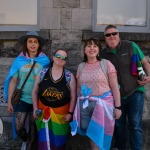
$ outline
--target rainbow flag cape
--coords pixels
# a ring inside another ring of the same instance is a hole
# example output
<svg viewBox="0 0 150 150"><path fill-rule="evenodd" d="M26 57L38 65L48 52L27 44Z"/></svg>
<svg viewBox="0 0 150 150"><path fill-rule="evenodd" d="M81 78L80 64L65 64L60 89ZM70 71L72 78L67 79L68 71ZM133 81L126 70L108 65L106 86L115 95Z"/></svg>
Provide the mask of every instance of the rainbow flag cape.
<svg viewBox="0 0 150 150"><path fill-rule="evenodd" d="M36 120L37 129L38 133L38 150L65 150L67 140L67 136L69 131L69 124L64 121L64 118L65 116L68 112L69 108L69 104L56 108L52 108L48 106L46 106L39 101L38 103L38 107L41 111L42 109L42 115L37 119Z"/></svg>

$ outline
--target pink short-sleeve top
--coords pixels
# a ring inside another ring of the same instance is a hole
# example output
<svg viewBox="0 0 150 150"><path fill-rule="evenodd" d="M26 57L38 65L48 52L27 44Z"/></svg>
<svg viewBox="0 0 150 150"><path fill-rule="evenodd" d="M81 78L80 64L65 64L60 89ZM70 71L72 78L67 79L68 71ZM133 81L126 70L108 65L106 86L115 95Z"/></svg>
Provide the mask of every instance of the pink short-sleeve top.
<svg viewBox="0 0 150 150"><path fill-rule="evenodd" d="M100 62L98 60L97 62L92 64L86 63L85 64L82 70L79 69L79 65L77 70L77 74L76 76L79 82L80 86L83 84L84 84L88 87L92 89L92 94L93 96L97 96L101 95L110 90L110 86L109 85L108 80L103 72L101 68ZM108 60L106 60L107 70L107 75L111 74L112 73L116 73L116 71L114 65Z"/></svg>

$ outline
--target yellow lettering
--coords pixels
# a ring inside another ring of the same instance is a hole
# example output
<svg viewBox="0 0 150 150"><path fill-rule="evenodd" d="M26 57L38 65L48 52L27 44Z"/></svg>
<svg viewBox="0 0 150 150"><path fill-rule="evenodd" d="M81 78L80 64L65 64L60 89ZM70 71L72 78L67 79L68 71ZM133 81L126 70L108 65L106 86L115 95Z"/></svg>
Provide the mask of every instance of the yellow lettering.
<svg viewBox="0 0 150 150"><path fill-rule="evenodd" d="M52 91L47 89L47 91L46 89L42 95L43 96L48 97L52 97L58 99L56 100L61 100L63 96L63 92Z"/></svg>
<svg viewBox="0 0 150 150"><path fill-rule="evenodd" d="M47 91L46 89L42 95L42 96L46 96L45 95Z"/></svg>

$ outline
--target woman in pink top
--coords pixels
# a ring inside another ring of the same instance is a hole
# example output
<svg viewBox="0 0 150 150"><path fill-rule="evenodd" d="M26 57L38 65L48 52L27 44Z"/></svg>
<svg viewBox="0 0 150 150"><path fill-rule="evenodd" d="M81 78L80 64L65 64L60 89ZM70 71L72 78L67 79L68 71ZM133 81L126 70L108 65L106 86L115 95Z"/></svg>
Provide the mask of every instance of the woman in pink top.
<svg viewBox="0 0 150 150"><path fill-rule="evenodd" d="M71 132L73 136L77 133L88 136L90 140L92 150L99 150L101 149L108 150L110 149L112 137L114 129L114 125L115 119L117 119L121 116L120 95L119 89L118 87L117 76L115 68L110 61L106 60L101 60L99 56L99 51L101 50L101 46L99 41L95 39L91 38L92 39L87 40L84 47L84 63L79 64L77 72L77 90L78 98L73 120L70 124L71 126ZM102 67L102 63L104 67Z"/></svg>

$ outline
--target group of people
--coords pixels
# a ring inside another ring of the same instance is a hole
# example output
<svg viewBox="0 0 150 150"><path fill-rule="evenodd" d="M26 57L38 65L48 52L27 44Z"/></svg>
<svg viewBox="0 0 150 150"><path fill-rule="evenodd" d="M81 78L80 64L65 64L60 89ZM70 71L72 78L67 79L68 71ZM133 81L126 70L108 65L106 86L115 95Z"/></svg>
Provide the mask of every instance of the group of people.
<svg viewBox="0 0 150 150"><path fill-rule="evenodd" d="M91 150L110 150L113 136L116 138L114 147L120 150L126 150L126 144L127 133L126 128L126 118L128 118L130 134L130 146L132 150L142 150L142 119L144 100L144 85L150 82L150 65L139 47L133 42L125 40L121 40L119 36L119 32L116 26L112 25L108 25L105 29L104 34L106 43L106 47L102 49L102 47L98 39L91 38L86 41L83 49L84 57L83 61L78 67L76 77L68 70L65 67L68 55L66 50L60 49L56 50L52 57L52 62L42 51L42 47L45 43L47 41L36 32L29 32L20 38L19 42L23 44L22 51L14 61L11 67L5 82L4 89L5 96L8 103L7 111L13 114L13 123L15 127L15 131L19 137L23 140L21 150L30 150L34 149L43 150L65 150L67 139L70 131L73 136L77 133L81 135L86 136L90 139ZM19 104L12 107L11 100L14 90L21 87L34 62L36 62L28 79L23 88ZM139 68L145 68L139 71ZM141 79L141 74L143 75Z"/></svg>

